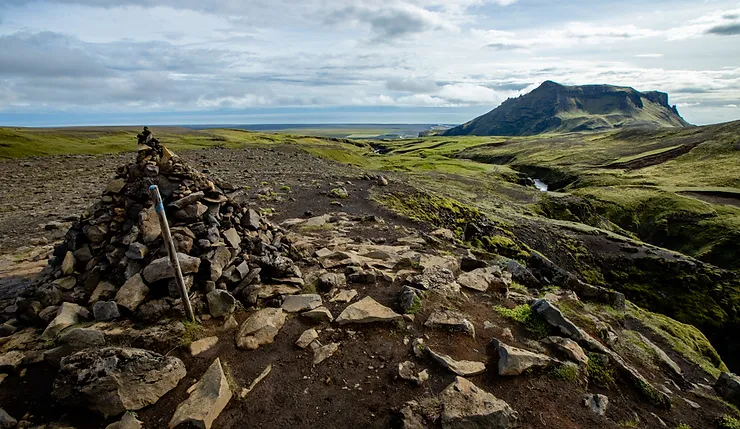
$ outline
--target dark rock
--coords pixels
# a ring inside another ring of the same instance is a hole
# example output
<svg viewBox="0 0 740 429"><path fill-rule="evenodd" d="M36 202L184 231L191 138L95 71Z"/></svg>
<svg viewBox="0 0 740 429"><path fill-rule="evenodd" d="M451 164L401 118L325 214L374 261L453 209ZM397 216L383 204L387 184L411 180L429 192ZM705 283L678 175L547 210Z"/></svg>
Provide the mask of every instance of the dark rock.
<svg viewBox="0 0 740 429"><path fill-rule="evenodd" d="M93 306L93 313L95 320L100 321L108 321L113 320L119 317L120 315L116 302L112 301L97 301Z"/></svg>
<svg viewBox="0 0 740 429"><path fill-rule="evenodd" d="M714 386L715 389L721 397L736 406L740 408L740 377L732 373L724 372L723 371Z"/></svg>

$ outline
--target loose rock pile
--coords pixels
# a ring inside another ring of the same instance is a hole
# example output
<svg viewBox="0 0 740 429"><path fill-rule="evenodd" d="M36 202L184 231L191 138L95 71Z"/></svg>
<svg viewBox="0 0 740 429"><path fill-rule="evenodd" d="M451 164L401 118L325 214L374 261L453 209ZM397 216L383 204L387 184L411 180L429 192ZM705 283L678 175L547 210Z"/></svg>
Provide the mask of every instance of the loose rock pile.
<svg viewBox="0 0 740 429"><path fill-rule="evenodd" d="M163 241L160 225L148 190L151 185L157 185L162 195L181 267L195 312L220 317L227 316L235 310L238 298L247 304L254 303L252 285L262 282L302 286L300 270L287 255L289 248L281 228L265 220L254 210L246 207L243 193L229 184L196 171L159 143L148 133L140 142L136 162L119 168L100 199L87 210L69 230L62 245L57 247L48 267L43 271L32 294L18 304L18 319L41 325L48 325L45 336L50 339L67 327L89 319L107 321L123 317L151 323L167 316L180 317L183 313L183 306Z"/></svg>

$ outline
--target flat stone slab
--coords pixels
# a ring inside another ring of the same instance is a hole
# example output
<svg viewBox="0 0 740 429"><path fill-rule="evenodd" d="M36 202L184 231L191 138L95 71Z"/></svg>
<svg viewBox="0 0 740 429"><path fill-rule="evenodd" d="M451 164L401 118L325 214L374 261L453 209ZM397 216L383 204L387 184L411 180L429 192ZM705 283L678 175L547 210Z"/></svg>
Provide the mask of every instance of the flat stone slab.
<svg viewBox="0 0 740 429"><path fill-rule="evenodd" d="M295 344L300 348L304 349L310 345L311 343L319 338L318 332L314 329L309 329L304 331L298 339Z"/></svg>
<svg viewBox="0 0 740 429"><path fill-rule="evenodd" d="M211 337L207 337L193 342L189 345L190 354L193 356L197 356L205 352L213 347L218 343L219 339L216 335Z"/></svg>
<svg viewBox="0 0 740 429"><path fill-rule="evenodd" d="M519 427L518 423L519 415L506 402L483 390L476 386L471 382L461 377L457 377L455 381L446 387L439 395L439 401L442 406L441 423L443 429L470 429L479 428L502 429L511 429Z"/></svg>
<svg viewBox="0 0 740 429"><path fill-rule="evenodd" d="M274 338L285 323L286 316L282 309L278 308L266 308L258 311L247 319L237 332L236 337L236 343L238 348L252 350L257 349L260 345L273 343Z"/></svg>
<svg viewBox="0 0 740 429"><path fill-rule="evenodd" d="M474 325L470 322L468 317L464 314L456 311L444 309L439 309L432 313L424 324L425 327L440 329L438 328L463 332L475 338L475 330Z"/></svg>
<svg viewBox="0 0 740 429"><path fill-rule="evenodd" d="M441 365L459 376L467 377L482 374L486 369L485 363L480 362L463 360L457 361L447 355L433 351L431 348L427 347L427 351L430 357L436 361Z"/></svg>
<svg viewBox="0 0 740 429"><path fill-rule="evenodd" d="M493 340L494 345L498 350L499 363L498 364L498 374L504 376L520 375L527 370L533 368L543 368L548 366L554 361L547 356L510 346L498 340Z"/></svg>
<svg viewBox="0 0 740 429"><path fill-rule="evenodd" d="M285 297L281 308L288 313L294 313L312 310L322 305L322 299L320 295L316 294L304 294L302 295L293 295Z"/></svg>
<svg viewBox="0 0 740 429"><path fill-rule="evenodd" d="M394 321L403 317L391 309L380 304L371 297L366 297L356 303L350 305L337 317L336 322L341 325L352 323L362 323L383 322Z"/></svg>
<svg viewBox="0 0 740 429"><path fill-rule="evenodd" d="M213 423L227 405L233 395L219 358L216 358L199 381L188 389L189 398L179 404L169 424L169 428L174 428L181 424L186 422L203 429L210 429Z"/></svg>

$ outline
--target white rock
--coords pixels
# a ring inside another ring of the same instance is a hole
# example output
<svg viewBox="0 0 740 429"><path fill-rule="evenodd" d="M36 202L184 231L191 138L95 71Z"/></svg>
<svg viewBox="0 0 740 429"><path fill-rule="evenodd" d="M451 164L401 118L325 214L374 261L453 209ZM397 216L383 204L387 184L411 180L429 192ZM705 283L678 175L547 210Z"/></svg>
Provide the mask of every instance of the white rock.
<svg viewBox="0 0 740 429"><path fill-rule="evenodd" d="M218 357L206 371L202 378L195 384L188 389L189 398L179 404L169 424L170 429L187 422L204 429L210 429L213 423L226 406L232 397L232 392Z"/></svg>
<svg viewBox="0 0 740 429"><path fill-rule="evenodd" d="M310 345L313 341L317 340L319 336L318 332L314 329L309 329L304 331L298 339L295 344L300 348L304 349Z"/></svg>
<svg viewBox="0 0 740 429"><path fill-rule="evenodd" d="M352 323L360 323L383 322L391 321L401 319L402 315L396 313L391 309L380 304L371 297L366 297L358 302L350 305L337 317L336 322L341 325Z"/></svg>
<svg viewBox="0 0 740 429"><path fill-rule="evenodd" d="M285 323L285 314L281 308L266 308L256 312L246 320L240 328L236 335L236 343L238 348L253 350L264 344L269 344L273 342L274 338Z"/></svg>
<svg viewBox="0 0 740 429"><path fill-rule="evenodd" d="M191 356L197 356L205 352L213 347L218 343L219 339L217 336L211 336L192 342L189 346Z"/></svg>

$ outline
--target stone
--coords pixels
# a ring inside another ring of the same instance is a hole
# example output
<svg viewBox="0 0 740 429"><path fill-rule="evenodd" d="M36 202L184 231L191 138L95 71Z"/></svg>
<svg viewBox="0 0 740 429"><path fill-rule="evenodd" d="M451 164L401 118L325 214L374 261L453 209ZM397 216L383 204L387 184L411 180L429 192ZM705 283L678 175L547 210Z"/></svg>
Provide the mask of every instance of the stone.
<svg viewBox="0 0 740 429"><path fill-rule="evenodd" d="M420 309L422 296L422 291L409 286L403 286L399 293L398 300L398 304L402 311L406 314L415 313Z"/></svg>
<svg viewBox="0 0 740 429"><path fill-rule="evenodd" d="M205 193L201 191L197 192L194 192L184 197L170 203L169 206L177 210L181 210L189 205L193 204L201 200L205 197Z"/></svg>
<svg viewBox="0 0 740 429"><path fill-rule="evenodd" d="M474 290L482 292L488 291L492 286L496 286L496 289L501 290L505 290L508 286L503 279L500 278L500 269L494 266L494 267L479 268L468 272L464 272L459 275L456 281L462 286Z"/></svg>
<svg viewBox="0 0 740 429"><path fill-rule="evenodd" d="M58 279L54 281L54 284L60 289L68 291L72 290L76 285L78 280L74 277L70 276L67 277L63 277Z"/></svg>
<svg viewBox="0 0 740 429"><path fill-rule="evenodd" d="M0 429L10 429L15 427L19 423L16 419L12 417L4 410L0 407Z"/></svg>
<svg viewBox="0 0 740 429"><path fill-rule="evenodd" d="M67 251L61 265L62 275L70 275L74 273L75 263L75 257L72 251Z"/></svg>
<svg viewBox="0 0 740 429"><path fill-rule="evenodd" d="M427 352L431 358L447 369L460 376L468 377L482 374L486 369L485 364L481 362L464 360L457 361L449 356L441 353L436 352L429 347L426 348Z"/></svg>
<svg viewBox="0 0 740 429"><path fill-rule="evenodd" d="M548 356L536 353L510 346L496 339L492 340L493 347L498 350L498 374L502 376L510 376L519 375L530 369L548 367L553 361Z"/></svg>
<svg viewBox="0 0 740 429"><path fill-rule="evenodd" d="M188 389L189 398L179 404L169 424L169 428L174 428L183 423L189 423L196 427L204 429L210 429L213 423L230 401L233 395L219 358L216 358L199 381Z"/></svg>
<svg viewBox="0 0 740 429"><path fill-rule="evenodd" d="M359 294L355 289L343 289L338 292L335 296L330 299L330 302L347 303L351 301Z"/></svg>
<svg viewBox="0 0 740 429"><path fill-rule="evenodd" d="M121 192L121 191L124 187L127 181L123 178L117 178L108 182L105 193L110 193L117 194Z"/></svg>
<svg viewBox="0 0 740 429"><path fill-rule="evenodd" d="M148 254L149 250L146 245L141 243L135 242L130 244L128 249L125 254L126 257L133 260L143 260Z"/></svg>
<svg viewBox="0 0 740 429"><path fill-rule="evenodd" d="M460 263L460 269L465 272L472 271L481 268L485 268L489 265L486 261L480 260L472 256L462 256Z"/></svg>
<svg viewBox="0 0 740 429"><path fill-rule="evenodd" d="M389 181L388 180L385 176L381 175L378 175L377 178L376 182L378 185L379 186L387 186L389 185Z"/></svg>
<svg viewBox="0 0 740 429"><path fill-rule="evenodd" d="M337 317L336 322L340 325L351 323L361 323L384 322L393 321L402 318L402 315L396 313L389 308L380 304L371 297L366 297L359 301L346 307L342 313Z"/></svg>
<svg viewBox="0 0 740 429"><path fill-rule="evenodd" d="M41 336L44 339L53 339L66 328L78 324L89 315L89 312L82 307L74 303L64 302L58 309L56 317L52 320L44 331Z"/></svg>
<svg viewBox="0 0 740 429"><path fill-rule="evenodd" d="M733 373L722 372L714 386L714 388L721 397L736 406L740 408L740 377Z"/></svg>
<svg viewBox="0 0 740 429"><path fill-rule="evenodd" d="M118 309L118 305L113 301L97 301L93 306L93 315L96 321L110 321L115 319L119 317L120 313Z"/></svg>
<svg viewBox="0 0 740 429"><path fill-rule="evenodd" d="M436 291L444 295L457 295L460 291L460 285L458 284L452 271L448 268L436 265L432 265L422 271L422 274L411 277L410 280L411 286L419 289Z"/></svg>
<svg viewBox="0 0 740 429"><path fill-rule="evenodd" d="M298 295L286 296L281 307L285 312L294 313L312 310L322 305L322 299L320 295L316 294L304 294L302 295Z"/></svg>
<svg viewBox="0 0 740 429"><path fill-rule="evenodd" d="M91 225L87 228L85 233L87 237L91 242L96 244L104 241L108 232L109 227L105 224L99 224L97 225Z"/></svg>
<svg viewBox="0 0 740 429"><path fill-rule="evenodd" d="M136 274L127 280L124 284L118 291L116 295L115 300L118 305L127 309L132 312L142 303L149 291L149 289L144 282L140 274Z"/></svg>
<svg viewBox="0 0 740 429"><path fill-rule="evenodd" d="M333 322L334 318L331 312L327 308L323 307L318 307L312 310L301 313L301 316L311 319L318 322Z"/></svg>
<svg viewBox="0 0 740 429"><path fill-rule="evenodd" d="M93 256L91 251L89 245L86 244L81 247L74 252L75 259L79 261L86 264L88 262L93 258Z"/></svg>
<svg viewBox="0 0 740 429"><path fill-rule="evenodd" d="M255 350L261 345L266 344L271 344L279 331L285 323L285 314L281 308L266 308L256 312L243 323L236 335L236 343L238 348L242 349Z"/></svg>
<svg viewBox="0 0 740 429"><path fill-rule="evenodd" d="M136 418L135 414L130 412L126 412L120 420L111 424L105 427L108 429L143 429L143 423Z"/></svg>
<svg viewBox="0 0 740 429"><path fill-rule="evenodd" d="M227 244L232 248L236 249L240 249L241 238L240 238L238 233L235 228L231 228L221 233L225 239Z"/></svg>
<svg viewBox="0 0 740 429"><path fill-rule="evenodd" d="M371 284L376 282L377 276L375 272L370 270L359 270L359 271L352 273L347 276L347 281L352 283L365 284Z"/></svg>
<svg viewBox="0 0 740 429"><path fill-rule="evenodd" d="M439 309L432 313L424 324L424 326L431 328L439 328L463 332L475 338L475 328L466 315L456 311L444 309Z"/></svg>
<svg viewBox="0 0 740 429"><path fill-rule="evenodd" d="M456 236L453 231L450 230L446 228L440 228L431 232L431 235L437 237L450 241L455 241L457 237Z"/></svg>
<svg viewBox="0 0 740 429"><path fill-rule="evenodd" d="M150 284L160 280L174 278L175 276L174 268L170 265L169 257L164 257L153 260L142 272L144 280ZM177 253L178 261L183 275L190 274L198 272L201 262L200 258L190 256L183 253Z"/></svg>
<svg viewBox="0 0 740 429"><path fill-rule="evenodd" d="M54 384L53 397L64 404L75 406L84 406L107 417L118 415L126 411L134 411L155 403L165 394L174 388L187 373L182 361L174 357L167 357L151 351L132 348L106 347L87 349L61 359L61 366Z"/></svg>
<svg viewBox="0 0 740 429"><path fill-rule="evenodd" d="M13 371L19 367L23 361L25 357L24 353L18 350L14 350L6 353L0 356L0 372L8 372Z"/></svg>
<svg viewBox="0 0 740 429"><path fill-rule="evenodd" d="M544 299L539 299L532 304L531 308L537 313L544 317L545 320L553 326L558 328L565 336L577 341L584 337L583 331L569 320L563 316L562 312L548 301Z"/></svg>
<svg viewBox="0 0 740 429"><path fill-rule="evenodd" d="M682 375L682 371L678 364L672 359L659 347L642 334L635 331L637 335L644 344L652 350L654 354L663 366L667 368L675 374L681 377Z"/></svg>
<svg viewBox="0 0 740 429"><path fill-rule="evenodd" d="M686 398L682 398L689 407L695 410L700 409L702 408L700 404L697 403Z"/></svg>
<svg viewBox="0 0 740 429"><path fill-rule="evenodd" d="M227 330L233 329L238 327L238 323L232 314L225 322L220 329Z"/></svg>
<svg viewBox="0 0 740 429"><path fill-rule="evenodd" d="M303 227L319 227L323 226L330 220L330 216L328 215L320 215L322 216L317 216L306 219L303 223Z"/></svg>
<svg viewBox="0 0 740 429"><path fill-rule="evenodd" d="M224 246L218 246L207 255L207 260L210 267L210 281L218 281L222 274L224 269L229 263L232 257L229 249Z"/></svg>
<svg viewBox="0 0 740 429"><path fill-rule="evenodd" d="M461 377L456 377L455 381L446 387L439 395L439 401L442 407L441 422L442 429L511 429L519 427L518 421L519 417L517 412L512 409L506 402L479 388L469 381Z"/></svg>
<svg viewBox="0 0 740 429"><path fill-rule="evenodd" d="M190 354L193 356L197 356L207 351L213 347L218 343L219 339L217 336L210 336L190 343L189 348Z"/></svg>
<svg viewBox="0 0 740 429"><path fill-rule="evenodd" d="M177 298L181 298L180 288L176 279L173 278L168 280L167 285L167 289L169 297L177 299ZM191 291L194 281L194 275L184 275L183 277L185 289L188 293ZM207 293L208 292L213 289L207 289Z"/></svg>
<svg viewBox="0 0 740 429"><path fill-rule="evenodd" d="M230 314L234 312L236 308L236 298L227 291L219 289L214 289L206 295L210 314L214 317L222 317Z"/></svg>
<svg viewBox="0 0 740 429"><path fill-rule="evenodd" d="M339 343L331 343L326 345L318 347L314 349L314 355L313 364L317 365L332 356L338 349L340 345Z"/></svg>
<svg viewBox="0 0 740 429"><path fill-rule="evenodd" d="M398 366L399 377L405 380L411 381L420 386L427 380L429 379L429 375L427 369L417 373L417 369L415 363L408 361L404 361L406 362L399 363Z"/></svg>
<svg viewBox="0 0 740 429"><path fill-rule="evenodd" d="M298 339L295 344L297 346L302 349L304 349L310 345L313 341L317 340L319 336L318 332L314 329L309 329L304 331Z"/></svg>
<svg viewBox="0 0 740 429"><path fill-rule="evenodd" d="M342 288L346 286L346 278L344 274L336 273L325 273L320 275L317 281L317 287L322 291L329 291L336 288Z"/></svg>
<svg viewBox="0 0 740 429"><path fill-rule="evenodd" d="M242 217L241 224L245 227L253 231L259 230L260 226L260 221L261 219L259 214L253 209L249 209L246 215Z"/></svg>
<svg viewBox="0 0 740 429"><path fill-rule="evenodd" d="M208 210L208 206L205 205L200 202L196 202L186 206L182 209L177 211L173 215L175 219L188 223L192 223L197 222L202 219Z"/></svg>
<svg viewBox="0 0 740 429"><path fill-rule="evenodd" d="M295 286L283 284L271 284L269 285L263 285L259 288L258 295L258 299L266 299L275 297L280 296L297 294L301 292L301 288Z"/></svg>
<svg viewBox="0 0 740 429"><path fill-rule="evenodd" d="M583 405L587 407L595 414L600 416L604 416L608 408L609 401L607 396L600 394L587 394L583 396Z"/></svg>
<svg viewBox="0 0 740 429"><path fill-rule="evenodd" d="M570 339L563 338L563 337L552 336L546 338L542 341L543 343L551 346L561 355L574 362L585 365L588 363L588 357L578 343Z"/></svg>
<svg viewBox="0 0 740 429"><path fill-rule="evenodd" d="M331 197L342 199L345 199L349 197L349 194L345 187L338 187L340 188L335 188L330 191L328 195Z"/></svg>
<svg viewBox="0 0 740 429"><path fill-rule="evenodd" d="M96 329L88 328L73 328L62 335L59 340L59 344L68 345L73 350L80 350L88 348L99 347L105 346L106 342L104 334Z"/></svg>
<svg viewBox="0 0 740 429"><path fill-rule="evenodd" d="M153 206L143 210L139 214L139 228L142 240L146 243L153 243L161 234L161 229L158 217Z"/></svg>
<svg viewBox="0 0 740 429"><path fill-rule="evenodd" d="M114 296L116 291L116 287L112 284L106 281L102 281L98 283L90 297L89 302L93 304L100 300L108 300Z"/></svg>

